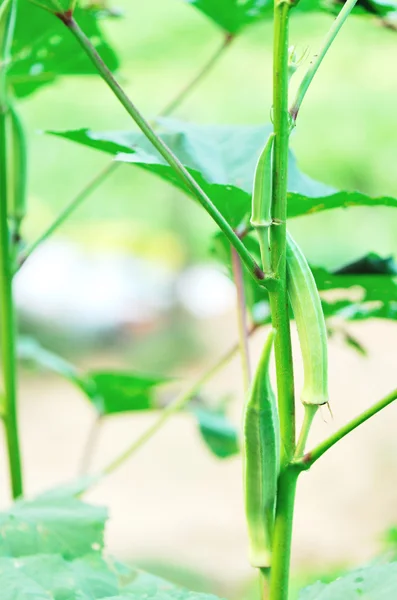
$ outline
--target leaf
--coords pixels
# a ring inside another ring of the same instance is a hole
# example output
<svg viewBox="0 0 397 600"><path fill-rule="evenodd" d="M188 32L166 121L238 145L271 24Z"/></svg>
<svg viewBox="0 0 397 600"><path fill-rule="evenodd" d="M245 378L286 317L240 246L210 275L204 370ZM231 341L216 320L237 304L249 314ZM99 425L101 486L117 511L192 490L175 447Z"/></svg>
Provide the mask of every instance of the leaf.
<svg viewBox="0 0 397 600"><path fill-rule="evenodd" d="M236 429L223 412L215 411L207 407L200 406L198 407L193 407L192 411L197 419L201 435L207 446L215 456L222 459L232 456L240 452L238 434Z"/></svg>
<svg viewBox="0 0 397 600"><path fill-rule="evenodd" d="M33 4L42 8L50 12L55 14L59 13L61 14L65 12L73 9L75 4L76 4L76 0L28 0Z"/></svg>
<svg viewBox="0 0 397 600"><path fill-rule="evenodd" d="M311 266L319 292L328 292L332 290L338 290L338 300L333 301L328 297L322 299L323 308L326 318L338 316L347 320L362 320L372 318L380 318L397 320L397 275L393 275L397 266L391 257L384 258L372 253L349 265L343 265L333 273L322 267ZM267 292L252 279L244 267L244 283L247 306L255 323L265 324L270 322L270 312ZM228 276L232 278L230 251L230 245L223 234L216 234L213 239L213 255L226 266ZM251 234L244 238L244 243L256 260L260 261L259 245L255 236ZM355 271L361 271L364 267L367 271L372 268L372 274L355 274ZM355 301L351 300L351 292L352 288L359 299ZM345 298L341 295L345 289Z"/></svg>
<svg viewBox="0 0 397 600"><path fill-rule="evenodd" d="M44 495L30 501L24 500L16 502L8 511L0 513L0 556L20 557L43 553L47 554L54 553L59 554L68 559L80 557L87 553L98 552L103 548L104 525L107 518L107 512L103 507L90 506L73 497L62 497L58 498Z"/></svg>
<svg viewBox="0 0 397 600"><path fill-rule="evenodd" d="M194 0L187 0L188 3L192 5L214 21L216 24L230 34L236 34L245 26L257 21L265 16L270 17L273 11L273 3L268 0Z"/></svg>
<svg viewBox="0 0 397 600"><path fill-rule="evenodd" d="M251 194L256 163L262 149L272 129L270 125L256 126L195 125L172 119L161 119L160 123L165 130L160 136L187 168L232 226L238 226L251 211ZM187 193L191 194L171 168L164 161L144 135L138 132L94 132L87 129L49 133L111 154L121 161L129 163L154 173ZM331 188L313 180L301 173L291 152L289 166L289 190L303 195L322 197L335 191Z"/></svg>
<svg viewBox="0 0 397 600"><path fill-rule="evenodd" d="M0 559L0 583L2 591L2 600L18 600L32 597L36 600L95 600L119 593L119 587L117 579L103 559L97 555L91 555L69 562L59 555L39 555L18 559ZM3 590L8 594L3 597Z"/></svg>
<svg viewBox="0 0 397 600"><path fill-rule="evenodd" d="M273 15L273 2L266 0L185 0L190 4L199 10L213 21L228 33L234 35L238 33L245 27L256 22L266 19L272 19ZM354 13L359 14L367 14L382 17L386 16L390 13L394 13L397 9L397 3L393 0L386 1L382 0L358 0ZM294 12L330 12L334 14L338 13L343 3L344 2L321 0L301 0L294 8Z"/></svg>
<svg viewBox="0 0 397 600"><path fill-rule="evenodd" d="M393 208L397 208L397 199L390 197L378 197L374 198L362 193L353 191L342 191L340 192L323 195L314 194L313 197L295 193L288 193L288 218L291 218L305 215L316 214L328 210L343 208L343 209L361 206L383 206Z"/></svg>
<svg viewBox="0 0 397 600"><path fill-rule="evenodd" d="M68 380L79 388L86 395L90 398L95 398L96 391L96 387L94 383L84 376L84 374L72 364L58 355L42 347L38 341L28 337L20 337L18 340L17 351L19 360L31 362L40 367L58 374Z"/></svg>
<svg viewBox="0 0 397 600"><path fill-rule="evenodd" d="M299 595L299 600L394 600L397 596L397 563L390 563L390 564L370 566L353 571L329 584L318 583L302 591Z"/></svg>
<svg viewBox="0 0 397 600"><path fill-rule="evenodd" d="M96 391L90 398L95 407L100 415L106 415L131 411L152 409L156 407L154 399L154 391L156 387L169 381L167 377L145 375L134 373L111 371L96 371L87 373L88 380L95 385Z"/></svg>
<svg viewBox="0 0 397 600"><path fill-rule="evenodd" d="M45 349L33 338L21 337L18 342L18 355L21 360L30 361L40 367L56 373L63 377L79 388L94 406L101 416L117 413L141 410L155 409L154 391L157 386L168 382L169 378L161 376L117 371L94 371L85 373L61 357L50 351Z"/></svg>
<svg viewBox="0 0 397 600"><path fill-rule="evenodd" d="M12 50L13 60L8 75L8 80L16 96L21 97L27 96L43 86L53 83L58 77L68 75L91 75L96 74L96 70L80 48L68 30L58 18L27 1L19 2L15 35ZM118 68L118 61L114 52L105 39L100 28L100 19L111 16L110 11L77 8L75 12L76 19L86 34L95 44L96 48L112 72Z"/></svg>
<svg viewBox="0 0 397 600"><path fill-rule="evenodd" d="M257 159L272 128L268 125L262 126L247 126L197 125L186 123L173 119L161 119L160 122L165 130L160 136L179 158L230 224L235 228L250 215L252 186ZM48 133L112 154L118 160L132 164L149 171L174 185L190 195L189 191L153 147L141 133L126 131L94 132L87 129ZM289 158L288 203L288 218L318 213L327 210L360 206L383 206L397 208L397 199L389 197L372 198L359 192L336 191L332 188L310 178L301 172L291 151Z"/></svg>

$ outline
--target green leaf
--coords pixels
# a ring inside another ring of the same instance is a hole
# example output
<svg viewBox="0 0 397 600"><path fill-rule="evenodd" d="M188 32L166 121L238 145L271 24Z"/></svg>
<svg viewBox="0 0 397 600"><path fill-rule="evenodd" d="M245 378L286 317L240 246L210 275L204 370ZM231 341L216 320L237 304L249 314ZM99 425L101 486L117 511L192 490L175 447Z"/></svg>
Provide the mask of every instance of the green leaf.
<svg viewBox="0 0 397 600"><path fill-rule="evenodd" d="M90 555L70 562L65 560L59 555L39 555L18 559L0 559L0 583L2 591L2 600L19 600L23 598L31 598L31 591L33 599L64 600L96 600L119 593L119 587L117 579L104 560L98 555ZM3 590L7 593L7 597L3 597Z"/></svg>
<svg viewBox="0 0 397 600"><path fill-rule="evenodd" d="M375 254L371 253L348 265L343 265L333 273L322 267L311 266L318 287L321 292L328 292L332 290L338 290L338 300L333 301L327 297L322 299L323 308L326 318L338 316L347 320L362 320L372 318L380 318L397 320L397 274L397 266L391 257L383 258ZM244 282L247 306L255 322L259 324L267 324L270 320L270 313L268 297L268 293L252 279L244 268ZM224 235L219 233L213 237L213 255L226 266L227 274L232 278L230 246ZM244 243L256 260L260 260L259 244L253 233L244 237ZM352 302L350 293L353 288L358 299ZM345 290L345 298L342 297Z"/></svg>
<svg viewBox="0 0 397 600"><path fill-rule="evenodd" d="M216 411L212 410L208 407L203 406L193 407L191 409L197 419L200 432L203 439L207 446L216 457L223 459L232 456L240 452L239 440L237 431L235 427L228 419L224 412Z"/></svg>
<svg viewBox="0 0 397 600"><path fill-rule="evenodd" d="M187 0L188 3L192 5L214 21L216 24L230 34L236 34L244 27L265 17L271 18L273 11L273 2L269 0L195 0Z"/></svg>
<svg viewBox="0 0 397 600"><path fill-rule="evenodd" d="M257 159L272 128L271 126L249 126L195 125L171 119L160 119L164 131L160 136L187 168L230 224L235 228L250 215L252 186ZM111 131L107 132L94 132L87 129L50 133L104 152L115 156L119 160L145 169L171 183L190 195L189 191L143 135L138 132ZM360 206L376 206L397 207L397 199L389 197L372 198L359 192L337 192L332 188L310 178L301 172L291 151L289 160L288 201L288 218L318 213L327 210Z"/></svg>
<svg viewBox="0 0 397 600"><path fill-rule="evenodd" d="M87 373L88 380L95 385L95 392L90 398L94 405L100 415L106 415L131 411L146 410L156 408L154 393L156 387L169 381L167 377L145 375L141 374L115 371L96 371Z"/></svg>
<svg viewBox="0 0 397 600"><path fill-rule="evenodd" d="M269 0L185 0L190 4L199 10L208 17L222 29L228 33L234 35L240 32L244 27L262 20L273 18L273 3ZM359 14L367 14L382 17L386 16L390 13L394 13L397 9L397 3L393 0L386 1L382 0L358 0L354 13ZM330 12L337 15L341 7L342 2L322 0L301 0L294 9L294 13L319 12Z"/></svg>
<svg viewBox="0 0 397 600"><path fill-rule="evenodd" d="M16 29L12 49L13 60L8 75L8 80L15 94L20 97L27 96L41 87L53 83L59 76L74 75L93 75L97 72L62 22L51 14L32 4L26 0L22 0L18 5ZM96 48L111 70L115 70L118 66L116 55L103 36L100 26L100 19L111 14L103 10L87 9L76 9L75 13L76 19L88 37L94 41Z"/></svg>
<svg viewBox="0 0 397 600"><path fill-rule="evenodd" d="M329 584L318 583L302 591L299 595L299 600L394 600L397 596L397 563L391 563L389 564L370 566L355 570Z"/></svg>
<svg viewBox="0 0 397 600"><path fill-rule="evenodd" d="M393 208L397 208L397 199L390 197L371 197L359 192L351 191L340 191L340 192L323 195L317 195L316 193L311 197L307 195L292 193L288 193L288 218L291 218L305 215L316 214L328 210L342 208L344 209L361 206L383 206Z"/></svg>
<svg viewBox="0 0 397 600"><path fill-rule="evenodd" d="M109 563L97 554L92 554L70 561L57 554L36 554L38 555L21 558L0 558L0 587L2 600L114 600L217 600L214 596L191 592L177 587L159 578L123 565Z"/></svg>
<svg viewBox="0 0 397 600"><path fill-rule="evenodd" d="M187 168L232 226L238 226L251 211L251 194L256 162L273 126L245 126L197 125L170 119L161 119L160 123L165 131L160 136ZM48 133L109 153L121 161L132 164L156 174L189 194L189 191L144 136L138 132L94 132L87 129ZM328 193L333 193L334 189L314 181L301 173L291 152L289 166L289 190L307 196L324 196Z"/></svg>
<svg viewBox="0 0 397 600"><path fill-rule="evenodd" d="M59 13L60 14L73 10L77 0L28 0L33 4L55 14Z"/></svg>
<svg viewBox="0 0 397 600"><path fill-rule="evenodd" d="M107 512L103 507L90 506L73 497L64 496L58 498L44 495L30 501L24 500L16 502L8 511L0 513L0 556L20 557L43 553L44 554L57 553L68 559L76 558L89 553L102 551L103 545L104 526L107 518Z"/></svg>
<svg viewBox="0 0 397 600"><path fill-rule="evenodd" d="M40 367L56 373L63 377L79 388L95 407L99 415L103 416L118 413L140 410L146 410L156 408L155 403L154 392L156 387L169 381L167 377L118 371L95 371L84 373L72 364L54 353L45 349L33 338L21 337L18 342L18 355L21 360L32 362Z"/></svg>
<svg viewBox="0 0 397 600"><path fill-rule="evenodd" d="M68 380L75 385L86 395L91 399L95 398L96 391L96 387L93 381L86 377L79 369L69 362L58 355L42 347L38 341L28 337L20 337L18 340L17 351L19 360L26 361L35 364L35 365L58 374Z"/></svg>

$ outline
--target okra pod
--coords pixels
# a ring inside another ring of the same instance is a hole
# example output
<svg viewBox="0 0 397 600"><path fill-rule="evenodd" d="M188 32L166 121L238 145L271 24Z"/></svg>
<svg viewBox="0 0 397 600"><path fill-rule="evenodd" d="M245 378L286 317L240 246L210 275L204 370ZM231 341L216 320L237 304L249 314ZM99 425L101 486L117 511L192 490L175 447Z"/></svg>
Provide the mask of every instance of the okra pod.
<svg viewBox="0 0 397 600"><path fill-rule="evenodd" d="M250 562L255 568L270 568L272 534L277 493L277 482L279 473L280 453L280 441L279 422L276 401L271 385L269 374L269 362L275 333L272 329L265 345L247 400L244 413L243 458L245 506L246 518L248 530Z"/></svg>
<svg viewBox="0 0 397 600"><path fill-rule="evenodd" d="M267 274L271 272L269 237L269 229L272 223L272 217L271 213L272 203L272 165L273 147L275 135L272 131L267 141L258 160L255 172L252 199L251 225L256 229L259 241L260 247L263 271Z"/></svg>
<svg viewBox="0 0 397 600"><path fill-rule="evenodd" d="M287 232L287 284L289 297L297 327L303 361L304 373L304 384L301 399L304 405L322 405L328 403L328 356L327 333L324 315L317 287L313 275L304 255L290 234Z"/></svg>

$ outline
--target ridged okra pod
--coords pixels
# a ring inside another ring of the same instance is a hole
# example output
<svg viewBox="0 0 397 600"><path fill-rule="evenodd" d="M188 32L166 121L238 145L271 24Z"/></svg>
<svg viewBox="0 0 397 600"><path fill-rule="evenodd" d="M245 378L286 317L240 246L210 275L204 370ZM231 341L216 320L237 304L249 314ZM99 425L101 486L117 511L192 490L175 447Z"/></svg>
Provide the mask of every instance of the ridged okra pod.
<svg viewBox="0 0 397 600"><path fill-rule="evenodd" d="M244 417L243 456L245 507L248 532L250 561L253 567L266 568L270 567L272 534L277 493L277 482L279 473L280 451L280 439L279 424L276 401L271 385L269 374L269 364L272 346L276 331L272 330L265 345L246 403Z"/></svg>
<svg viewBox="0 0 397 600"><path fill-rule="evenodd" d="M251 224L256 230L260 246L263 273L270 274L271 270L269 232L272 221L271 211L272 203L272 165L273 147L275 135L272 131L264 147L258 160L255 172L252 199L252 203Z"/></svg>
<svg viewBox="0 0 397 600"><path fill-rule="evenodd" d="M311 270L304 255L290 234L287 232L287 283L289 297L297 327L303 361L304 373L304 384L301 399L304 405L323 405L328 403L328 356L327 333L324 315L317 287Z"/></svg>

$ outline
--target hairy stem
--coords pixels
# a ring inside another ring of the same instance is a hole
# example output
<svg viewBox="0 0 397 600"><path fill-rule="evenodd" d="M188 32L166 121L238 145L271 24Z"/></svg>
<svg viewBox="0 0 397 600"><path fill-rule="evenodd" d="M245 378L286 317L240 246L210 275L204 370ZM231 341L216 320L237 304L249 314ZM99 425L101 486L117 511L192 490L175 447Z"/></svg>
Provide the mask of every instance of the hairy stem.
<svg viewBox="0 0 397 600"><path fill-rule="evenodd" d="M184 166L171 150L155 132L148 122L141 114L120 86L87 37L69 13L56 15L69 29L94 65L100 75L147 138L179 177L186 187L195 197L223 232L241 257L251 275L265 285L275 286L276 282L272 279L266 277L243 243L223 216Z"/></svg>
<svg viewBox="0 0 397 600"><path fill-rule="evenodd" d="M249 335L247 321L246 299L245 296L243 271L241 261L237 253L234 248L231 248L233 277L235 283L237 294L237 312L240 350L242 365L244 385L245 391L248 390L251 380L251 367L248 340Z"/></svg>
<svg viewBox="0 0 397 600"><path fill-rule="evenodd" d="M160 116L167 116L174 112L175 110L196 87L209 73L217 63L221 57L230 46L235 37L230 34L226 34L221 46L220 46L195 76L192 80L188 82L185 86L173 100L168 104L163 109L160 113Z"/></svg>
<svg viewBox="0 0 397 600"><path fill-rule="evenodd" d="M71 215L104 181L107 177L117 169L122 163L113 162L108 165L91 180L63 210L40 236L40 237L24 250L19 259L19 266L22 266L38 247L50 237Z"/></svg>
<svg viewBox="0 0 397 600"><path fill-rule="evenodd" d="M329 49L347 18L353 9L357 2L357 0L346 0L345 4L334 21L327 35L319 52L314 57L299 87L294 101L290 109L290 113L293 120L295 122L302 103L310 85L322 62Z"/></svg>
<svg viewBox="0 0 397 600"><path fill-rule="evenodd" d="M364 412L353 419L309 452L307 453L299 460L294 461L294 464L302 470L307 470L326 452L342 439L358 427L367 421L397 399L397 388L389 394Z"/></svg>
<svg viewBox="0 0 397 600"><path fill-rule="evenodd" d="M15 343L16 333L12 286L12 258L10 250L10 235L7 217L7 131L6 123L7 113L7 107L1 103L0 108L0 307L2 372L3 378L4 394L3 418L5 429L11 485L13 498L17 498L23 494L22 472L18 431L17 410L17 367Z"/></svg>
<svg viewBox="0 0 397 600"><path fill-rule="evenodd" d="M239 344L236 344L212 366L186 391L177 396L167 407L163 409L154 423L135 441L119 456L108 464L101 472L100 477L110 474L117 469L137 451L149 441L163 426L169 419L184 408L205 383L206 383L217 373L228 364L231 359L236 355L239 350ZM254 325L249 332L249 336L257 329Z"/></svg>
<svg viewBox="0 0 397 600"><path fill-rule="evenodd" d="M279 415L281 436L281 462L282 472L280 476L275 520L270 585L270 600L288 600L290 561L293 516L296 481L296 474L286 467L295 454L295 415L293 367L286 274L286 231L288 156L289 133L290 129L288 107L288 59L289 3L276 1L274 11L273 102L274 128L275 135L273 161L272 220L275 224L270 229L271 255L272 269L279 281L278 289L270 292L270 300L272 324L277 333L275 340L275 350Z"/></svg>

